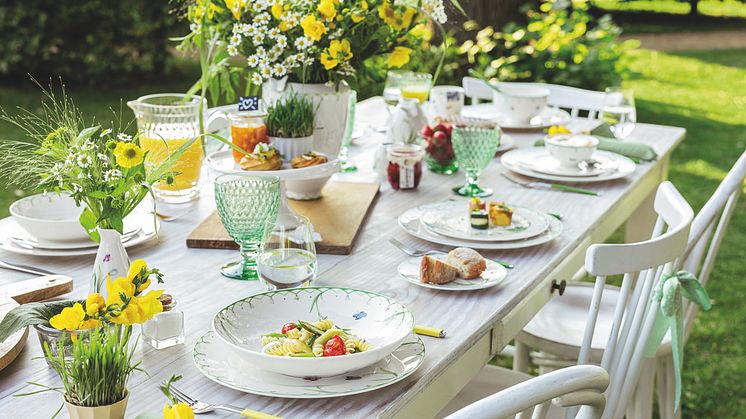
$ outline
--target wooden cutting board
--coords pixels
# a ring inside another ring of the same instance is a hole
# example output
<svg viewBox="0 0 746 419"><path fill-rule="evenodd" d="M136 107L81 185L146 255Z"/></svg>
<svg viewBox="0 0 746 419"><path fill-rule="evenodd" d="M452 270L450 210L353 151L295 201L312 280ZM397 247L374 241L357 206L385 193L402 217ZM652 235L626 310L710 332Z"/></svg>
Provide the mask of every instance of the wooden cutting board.
<svg viewBox="0 0 746 419"><path fill-rule="evenodd" d="M315 229L322 236L322 241L316 243L317 253L346 255L351 253L353 244L358 234L369 210L378 196L379 184L373 183L329 182L322 191L322 198L310 201L289 201L290 206L296 213L308 217L313 224ZM187 240L187 247L194 248L237 249L237 244L228 235L221 222L217 213L213 213L191 233Z"/></svg>
<svg viewBox="0 0 746 419"><path fill-rule="evenodd" d="M61 275L49 275L0 286L0 322L8 311L24 303L40 301L73 291L73 283L72 278ZM0 344L0 371L8 366L20 353L25 345L29 332L27 327L12 335L5 341Z"/></svg>

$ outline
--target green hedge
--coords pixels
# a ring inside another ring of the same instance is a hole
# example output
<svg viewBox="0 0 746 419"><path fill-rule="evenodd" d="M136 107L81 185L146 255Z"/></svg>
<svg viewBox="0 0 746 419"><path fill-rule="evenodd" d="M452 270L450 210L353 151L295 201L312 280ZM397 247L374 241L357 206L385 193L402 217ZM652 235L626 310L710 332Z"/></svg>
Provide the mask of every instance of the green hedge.
<svg viewBox="0 0 746 419"><path fill-rule="evenodd" d="M2 38L0 45L0 74L5 79L24 77L29 73L40 79L61 76L65 81L87 82L122 82L124 77L130 79L163 75L170 37L186 33L185 22L179 22L170 2L165 0L6 0L0 4L0 31Z"/></svg>

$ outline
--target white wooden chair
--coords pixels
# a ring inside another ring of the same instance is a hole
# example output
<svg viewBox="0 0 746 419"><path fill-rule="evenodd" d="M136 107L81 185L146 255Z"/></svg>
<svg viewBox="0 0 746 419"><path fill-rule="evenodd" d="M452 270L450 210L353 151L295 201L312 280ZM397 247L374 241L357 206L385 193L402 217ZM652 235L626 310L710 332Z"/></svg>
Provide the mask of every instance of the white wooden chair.
<svg viewBox="0 0 746 419"><path fill-rule="evenodd" d="M553 298L531 321L516 338L516 365L518 371L525 371L528 363L528 348L538 349L532 355L533 362L540 366L540 371L544 372L570 365L578 358L585 325L585 313L590 305L594 290L586 283L568 284L563 296ZM689 240L680 266L695 275L705 287L713 268L715 260L740 194L746 173L746 153L743 153L726 177L693 221ZM681 414L674 404L673 365L670 339L668 335L657 352L657 359L648 363L640 380L638 389L631 407L635 418L652 417L652 400L653 378L657 383L659 417L672 418ZM607 285L603 294L594 337L590 352L590 362L600 363L611 331L615 306L623 290ZM699 307L695 304L689 304L685 316L685 343L690 333Z"/></svg>
<svg viewBox="0 0 746 419"><path fill-rule="evenodd" d="M602 115L603 104L605 93L572 87L553 84L541 83L497 83L498 86L515 85L526 85L537 86L546 88L551 92L548 101L548 105L569 111L572 117L584 116L590 119L599 119ZM464 77L462 81L462 85L465 91L465 96L470 98L472 104L476 104L482 101L492 101L493 95L493 90L483 81L479 79L471 77ZM585 115L580 115L582 111Z"/></svg>
<svg viewBox="0 0 746 419"><path fill-rule="evenodd" d="M494 394L490 394L492 387L488 384L475 386L477 392L460 394L461 398L444 409L446 414L461 406L466 405L448 416L447 419L493 419L513 417L521 419L545 419L548 415L557 416L562 413L559 408L564 408L583 405L591 408L591 418L600 418L605 405L605 398L603 394L608 385L609 379L607 372L600 367L589 365L581 365L567 368L520 382ZM500 372L488 372L485 377L488 382ZM476 381L481 380L477 376Z"/></svg>
<svg viewBox="0 0 746 419"><path fill-rule="evenodd" d="M593 244L586 252L585 269L597 279L590 295L590 305L586 307L585 320L573 318L569 319L577 329L581 330L577 355L577 364L588 364L591 359L591 347L600 315L605 293L608 289L605 285L606 277L613 275L624 275L623 283L611 305L608 331L605 338L606 344L600 356L600 365L609 372L610 384L606 392L607 405L602 418L621 418L631 396L631 389L635 388L642 367L644 347L650 333L654 316L647 314L658 310L658 303L652 301L652 292L661 275L673 272L677 260L685 251L693 213L691 207L670 182L664 182L658 187L653 208L659 216L650 239L639 243L621 244ZM592 411L582 407L580 417L588 417ZM473 385L470 381L466 389Z"/></svg>

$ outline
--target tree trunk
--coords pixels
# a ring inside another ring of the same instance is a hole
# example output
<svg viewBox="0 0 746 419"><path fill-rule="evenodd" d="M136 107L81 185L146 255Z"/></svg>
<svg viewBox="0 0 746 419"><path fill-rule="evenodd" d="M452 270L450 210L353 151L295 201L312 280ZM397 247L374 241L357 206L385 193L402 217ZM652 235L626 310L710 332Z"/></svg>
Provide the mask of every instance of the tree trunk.
<svg viewBox="0 0 746 419"><path fill-rule="evenodd" d="M689 16L694 16L698 15L698 6L699 0L689 0L690 8Z"/></svg>

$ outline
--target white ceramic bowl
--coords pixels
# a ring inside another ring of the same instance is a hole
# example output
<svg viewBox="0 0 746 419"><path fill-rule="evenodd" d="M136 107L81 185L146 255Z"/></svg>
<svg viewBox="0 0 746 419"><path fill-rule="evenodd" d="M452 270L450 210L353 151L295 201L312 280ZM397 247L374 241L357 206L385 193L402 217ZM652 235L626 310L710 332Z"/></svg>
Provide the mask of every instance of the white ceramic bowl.
<svg viewBox="0 0 746 419"><path fill-rule="evenodd" d="M414 316L405 306L388 297L366 291L343 288L325 287L308 287L273 291L257 294L237 301L219 311L213 319L213 330L236 354L247 362L265 370L296 377L321 377L338 375L370 366L391 354L412 331L414 326ZM266 333L279 332L283 324L300 320L312 322L322 318L330 318L340 327L346 328L359 337L364 339L373 347L368 351L340 356L311 358L267 355L262 353L261 336Z"/></svg>
<svg viewBox="0 0 746 419"><path fill-rule="evenodd" d="M283 157L284 161L288 162L293 158L297 156L311 152L313 148L314 135L305 137L297 138L269 137L270 143Z"/></svg>
<svg viewBox="0 0 746 419"><path fill-rule="evenodd" d="M558 134L560 135L548 136L545 137L545 146L547 150L553 157L559 161L562 166L569 167L577 167L579 163L589 160L597 148L599 141L595 136L580 134Z"/></svg>
<svg viewBox="0 0 746 419"><path fill-rule="evenodd" d="M76 206L75 201L67 194L46 193L46 195L40 194L25 197L14 202L9 209L11 215L16 222L31 235L40 240L62 242L87 240L88 236L84 228L80 225L79 218L83 208Z"/></svg>
<svg viewBox="0 0 746 419"><path fill-rule="evenodd" d="M542 110L546 107L550 93L548 89L536 86L520 85L504 85L499 85L500 92L493 91L493 101L499 114L504 115L511 123L520 124L529 124L532 118L540 114Z"/></svg>

